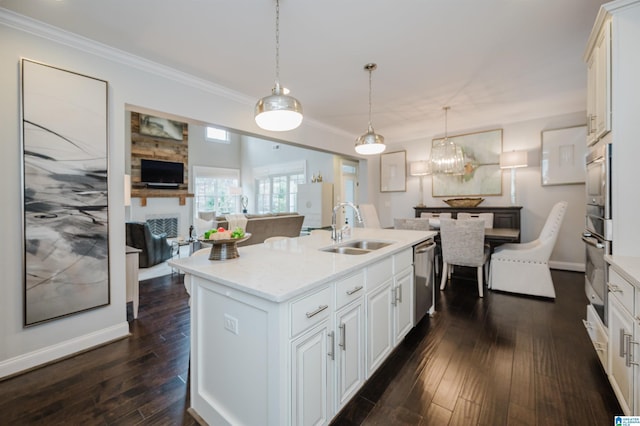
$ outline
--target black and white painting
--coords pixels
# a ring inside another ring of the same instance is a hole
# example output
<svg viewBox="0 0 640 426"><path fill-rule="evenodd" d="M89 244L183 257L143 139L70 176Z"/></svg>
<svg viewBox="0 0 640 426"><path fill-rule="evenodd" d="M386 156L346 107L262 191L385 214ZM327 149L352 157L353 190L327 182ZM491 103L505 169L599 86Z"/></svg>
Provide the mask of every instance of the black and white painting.
<svg viewBox="0 0 640 426"><path fill-rule="evenodd" d="M107 82L83 75L29 60L23 58L21 65L22 138L24 183L24 325L29 326L109 304L110 300L109 281L107 168Z"/></svg>

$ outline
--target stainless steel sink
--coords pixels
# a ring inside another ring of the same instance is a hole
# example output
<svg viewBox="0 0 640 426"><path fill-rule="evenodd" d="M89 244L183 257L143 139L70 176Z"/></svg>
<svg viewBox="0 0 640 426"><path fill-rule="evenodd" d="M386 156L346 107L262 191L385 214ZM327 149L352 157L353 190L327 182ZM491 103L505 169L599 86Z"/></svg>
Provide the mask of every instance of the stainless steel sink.
<svg viewBox="0 0 640 426"><path fill-rule="evenodd" d="M377 250L392 244L391 242L380 241L368 240L361 240L359 241L355 241L344 244L341 246L355 248L367 250Z"/></svg>
<svg viewBox="0 0 640 426"><path fill-rule="evenodd" d="M392 242L365 240L359 240L341 244L341 245L322 248L321 251L340 254L359 255L366 254L392 244Z"/></svg>
<svg viewBox="0 0 640 426"><path fill-rule="evenodd" d="M340 254L359 255L366 254L371 252L371 250L366 250L357 248L342 246L335 246L331 247L327 247L319 250L327 252Z"/></svg>

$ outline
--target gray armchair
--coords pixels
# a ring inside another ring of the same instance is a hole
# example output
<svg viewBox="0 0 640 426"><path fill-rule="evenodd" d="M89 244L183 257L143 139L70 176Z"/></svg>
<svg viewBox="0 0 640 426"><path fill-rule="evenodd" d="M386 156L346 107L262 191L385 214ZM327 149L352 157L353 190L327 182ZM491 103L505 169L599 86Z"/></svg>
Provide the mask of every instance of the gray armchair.
<svg viewBox="0 0 640 426"><path fill-rule="evenodd" d="M453 265L472 267L477 268L478 293L480 297L483 297L483 270L489 259L489 248L485 246L484 242L485 224L484 220L480 219L457 220L451 219L440 219L440 232L443 264L440 290L444 290L449 277L449 273Z"/></svg>
<svg viewBox="0 0 640 426"><path fill-rule="evenodd" d="M126 245L142 250L139 255L139 264L140 268L147 268L163 262L172 257L172 248L171 244L167 239L166 234L153 234L147 222L126 222Z"/></svg>

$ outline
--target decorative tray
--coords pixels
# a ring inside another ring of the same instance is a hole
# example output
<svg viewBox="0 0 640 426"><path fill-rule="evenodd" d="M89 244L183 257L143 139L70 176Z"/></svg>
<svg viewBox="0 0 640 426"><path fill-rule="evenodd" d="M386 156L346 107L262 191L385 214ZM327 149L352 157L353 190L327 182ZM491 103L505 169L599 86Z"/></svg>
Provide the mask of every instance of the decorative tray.
<svg viewBox="0 0 640 426"><path fill-rule="evenodd" d="M244 237L240 238L232 239L199 239L200 242L210 244L212 245L209 260L226 260L240 257L237 248L237 243L245 241L251 237L251 233L246 233Z"/></svg>

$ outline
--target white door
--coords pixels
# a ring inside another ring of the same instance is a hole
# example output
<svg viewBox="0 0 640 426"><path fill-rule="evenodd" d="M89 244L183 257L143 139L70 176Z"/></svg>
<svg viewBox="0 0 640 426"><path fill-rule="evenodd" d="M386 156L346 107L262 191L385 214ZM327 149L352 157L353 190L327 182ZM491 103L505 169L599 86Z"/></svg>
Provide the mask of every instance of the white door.
<svg viewBox="0 0 640 426"><path fill-rule="evenodd" d="M377 369L392 350L392 339L393 335L392 328L392 306L391 293L392 279L389 280L367 295L367 377L371 377L372 373Z"/></svg>
<svg viewBox="0 0 640 426"><path fill-rule="evenodd" d="M608 299L609 305L609 360L610 381L625 415L632 415L631 411L633 394L633 365L627 362L627 356L631 339L625 336L630 336L633 332L634 322L630 315L618 300L610 294Z"/></svg>
<svg viewBox="0 0 640 426"><path fill-rule="evenodd" d="M337 313L336 318L336 329L337 333L336 340L337 386L337 403L336 412L340 410L351 398L363 384L364 380L364 310L362 298L359 301L347 306Z"/></svg>
<svg viewBox="0 0 640 426"><path fill-rule="evenodd" d="M400 342L412 328L414 304L412 296L413 282L413 273L412 268L408 268L395 278L395 290L392 294L392 297L395 297L394 310L394 346Z"/></svg>
<svg viewBox="0 0 640 426"><path fill-rule="evenodd" d="M293 397L292 406L292 424L299 425L320 425L327 424L332 415L329 403L331 399L330 389L332 385L328 371L330 359L328 355L333 351L332 344L333 339L328 330L329 321L325 321L320 325L292 342L292 393Z"/></svg>
<svg viewBox="0 0 640 426"><path fill-rule="evenodd" d="M346 201L351 202L357 205L358 203L358 176L359 168L357 162L343 159L341 161L341 181L342 181L339 201L346 202ZM355 215L352 209L348 208L344 208L342 214L339 224L344 224L346 219L351 227L356 226L355 219Z"/></svg>

